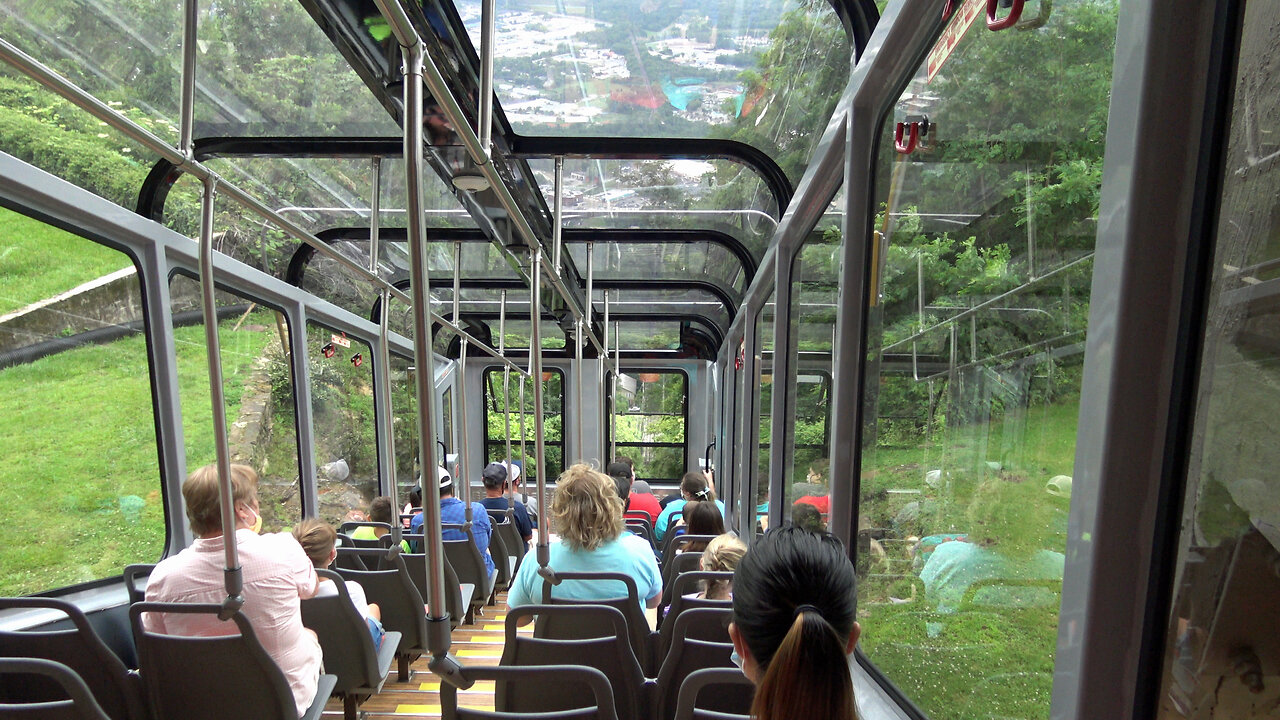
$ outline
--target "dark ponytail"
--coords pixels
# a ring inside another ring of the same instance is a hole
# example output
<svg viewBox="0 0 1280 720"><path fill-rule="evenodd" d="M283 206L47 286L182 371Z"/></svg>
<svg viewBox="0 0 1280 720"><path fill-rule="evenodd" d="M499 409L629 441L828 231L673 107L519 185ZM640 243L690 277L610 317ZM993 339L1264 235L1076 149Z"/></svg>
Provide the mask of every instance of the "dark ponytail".
<svg viewBox="0 0 1280 720"><path fill-rule="evenodd" d="M734 623L763 674L751 709L754 720L785 720L792 717L819 720L857 720L846 646L854 626L854 572L841 542L829 534L817 534L791 527L773 529L751 548L735 570L733 599Z"/></svg>
<svg viewBox="0 0 1280 720"><path fill-rule="evenodd" d="M693 500L704 502L713 502L716 498L714 491L710 489L709 483L704 473L697 471L690 471L683 476L681 482L681 491L690 495Z"/></svg>

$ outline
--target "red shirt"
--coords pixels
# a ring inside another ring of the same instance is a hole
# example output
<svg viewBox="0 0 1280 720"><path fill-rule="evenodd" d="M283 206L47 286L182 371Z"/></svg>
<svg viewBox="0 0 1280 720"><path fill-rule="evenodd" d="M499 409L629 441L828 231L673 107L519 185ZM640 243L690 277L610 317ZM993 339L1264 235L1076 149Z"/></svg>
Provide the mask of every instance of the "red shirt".
<svg viewBox="0 0 1280 720"><path fill-rule="evenodd" d="M830 514L830 500L829 496L803 496L792 503L794 504L805 503L815 507L824 515Z"/></svg>
<svg viewBox="0 0 1280 720"><path fill-rule="evenodd" d="M642 511L649 515L652 523L656 524L658 516L661 514L662 509L657 499L653 494L647 493L634 493L629 495L628 500L627 510L631 510Z"/></svg>

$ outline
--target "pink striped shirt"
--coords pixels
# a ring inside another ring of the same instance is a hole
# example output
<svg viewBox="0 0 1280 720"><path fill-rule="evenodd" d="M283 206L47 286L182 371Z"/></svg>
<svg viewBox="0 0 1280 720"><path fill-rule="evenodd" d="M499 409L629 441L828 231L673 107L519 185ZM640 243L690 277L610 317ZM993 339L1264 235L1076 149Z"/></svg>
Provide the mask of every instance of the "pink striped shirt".
<svg viewBox="0 0 1280 720"><path fill-rule="evenodd" d="M283 672L292 691L300 717L314 699L323 653L314 632L302 625L299 600L313 596L317 585L317 576L311 563L293 536L286 533L258 535L247 529L237 530L238 553L243 575L244 613L250 622L259 641ZM224 545L222 537L196 540L191 547L159 563L151 575L146 594L147 601L193 603L220 603L224 598ZM210 615L147 613L143 619L145 627L151 632L187 636L211 636L237 634L234 623L221 621Z"/></svg>

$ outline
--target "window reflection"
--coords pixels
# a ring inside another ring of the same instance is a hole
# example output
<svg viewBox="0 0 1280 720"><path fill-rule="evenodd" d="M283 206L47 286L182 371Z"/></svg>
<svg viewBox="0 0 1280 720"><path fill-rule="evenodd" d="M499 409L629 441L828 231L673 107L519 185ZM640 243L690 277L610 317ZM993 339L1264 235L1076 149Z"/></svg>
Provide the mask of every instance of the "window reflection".
<svg viewBox="0 0 1280 720"><path fill-rule="evenodd" d="M1280 125L1278 62L1274 53L1280 10L1274 3L1252 2L1245 5L1236 88L1225 166L1197 408L1190 458L1160 710L1160 718L1273 718L1280 701L1280 615L1274 598L1280 596L1280 484L1273 471L1280 459L1274 433L1276 410L1280 405L1280 340L1275 299L1280 278L1280 249L1274 240L1280 215L1280 175L1274 171L1275 135Z"/></svg>

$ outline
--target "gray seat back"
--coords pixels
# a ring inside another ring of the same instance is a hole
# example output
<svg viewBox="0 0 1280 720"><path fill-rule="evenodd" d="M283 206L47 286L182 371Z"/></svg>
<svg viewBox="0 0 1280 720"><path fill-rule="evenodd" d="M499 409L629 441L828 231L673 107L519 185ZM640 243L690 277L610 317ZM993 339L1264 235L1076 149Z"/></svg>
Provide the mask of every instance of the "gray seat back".
<svg viewBox="0 0 1280 720"><path fill-rule="evenodd" d="M379 654L366 622L354 605L343 578L338 573L320 568L317 573L333 582L339 594L301 600L301 613L304 624L316 633L323 651L325 672L338 678L333 692L344 695L358 689L379 689L389 673L394 652ZM390 632L384 639L384 646L390 644L398 646L401 636L399 632Z"/></svg>
<svg viewBox="0 0 1280 720"><path fill-rule="evenodd" d="M440 694L443 720L528 720L529 713L510 709L512 697L535 694L520 686L532 686L545 694L578 698L591 697L589 704L579 707L567 707L542 713L536 716L538 720L617 720L614 698L609 679L596 668L576 665L550 665L518 667L468 667L466 672L469 679L495 681L495 711L457 707L457 689L447 683L441 683ZM556 693L544 693L547 687L556 687ZM585 686L587 693L579 692Z"/></svg>
<svg viewBox="0 0 1280 720"><path fill-rule="evenodd" d="M716 537L712 535L673 535L675 528L669 528L665 538L661 563L664 569L679 552L695 542L706 543Z"/></svg>
<svg viewBox="0 0 1280 720"><path fill-rule="evenodd" d="M735 669L730 659L733 648L728 636L727 627L732 610L717 608L698 608L685 611L671 623L674 630L671 645L664 658L657 678L657 720L670 720L674 714L680 688L686 677L696 670L719 667ZM724 712L749 713L752 694L747 692L744 700L740 689L734 689L730 695L721 694L717 688L708 690L700 707ZM694 635L708 635L707 628L719 628L720 641L700 639Z"/></svg>
<svg viewBox="0 0 1280 720"><path fill-rule="evenodd" d="M754 686L738 668L705 668L692 672L681 685L673 720L748 720L751 702L754 696ZM739 713L712 709L722 698L737 698L736 704L741 706L745 703L746 709Z"/></svg>
<svg viewBox="0 0 1280 720"><path fill-rule="evenodd" d="M292 693L283 673L258 641L246 616L238 611L226 622L233 623L239 634L213 637L190 637L153 633L143 628L142 613L151 612L218 615L220 605L142 602L131 605L130 614L140 661L140 671L153 714L160 719L215 720L231 717L253 717L265 720L296 720L298 714Z"/></svg>
<svg viewBox="0 0 1280 720"><path fill-rule="evenodd" d="M41 658L0 658L0 679L42 677L57 685L66 699L32 702L11 703L0 701L0 717L28 720L110 720L79 675L64 664Z"/></svg>
<svg viewBox="0 0 1280 720"><path fill-rule="evenodd" d="M144 578L148 578L156 566L155 564L130 564L125 567L122 576L128 596L130 604L145 600L145 594L146 584L140 581Z"/></svg>
<svg viewBox="0 0 1280 720"><path fill-rule="evenodd" d="M553 665L578 664L598 669L611 681L617 714L620 720L647 720L648 696L644 674L629 644L627 621L617 609L601 605L530 605L512 609L506 618L506 639L501 662L503 666ZM588 705L594 699L585 693L575 696L559 690L549 694L544 687L523 692L509 691L503 696L505 709L515 712L541 712ZM584 637L569 639L548 638L539 634L538 628L548 624L565 625L576 624L589 629ZM522 620L536 616L534 637L519 635L517 629Z"/></svg>
<svg viewBox="0 0 1280 720"><path fill-rule="evenodd" d="M467 535L466 539L450 540L443 540L445 555L461 582L474 585L476 589L470 604L477 607L485 604L493 590L496 575L491 575L475 542L472 530L464 525L444 523L441 529L462 531ZM492 547L492 536L490 542Z"/></svg>
<svg viewBox="0 0 1280 720"><path fill-rule="evenodd" d="M105 644L93 629L88 619L78 607L59 599L31 597L27 598L0 598L0 610L17 609L36 609L55 610L65 615L74 628L62 629L35 629L20 631L0 630L0 657L46 659L68 666L90 690L105 713L114 720L137 720L148 716L141 682ZM16 675L0 678L0 701L34 702L67 697L59 685L47 676L22 680Z"/></svg>
<svg viewBox="0 0 1280 720"><path fill-rule="evenodd" d="M680 574L701 569L701 552L688 551L675 555L661 567L663 590L663 598L659 607L659 618L661 619L666 606L670 605L674 580Z"/></svg>
<svg viewBox="0 0 1280 720"><path fill-rule="evenodd" d="M725 571L703 571L699 570L682 573L676 577L671 587L670 604L665 614L659 614L660 624L659 655L664 657L670 647L676 620L680 614L686 610L696 608L715 608L732 609L732 600L711 600L703 598L689 597L699 592L699 582L706 580L725 580L732 581L733 573ZM727 626L704 629L698 626L693 626L688 631L697 633L691 637L714 641L727 641ZM669 599L664 595L664 603Z"/></svg>
<svg viewBox="0 0 1280 720"><path fill-rule="evenodd" d="M408 570L411 580L424 600L428 597L427 583L427 561L425 553L421 552L423 541L423 534L405 534L401 537L410 542L410 547L416 550L412 553L400 553ZM446 556L443 569L444 573L446 598L446 610L449 614L452 628L456 628L463 622L467 609L464 605L458 577L452 565Z"/></svg>
<svg viewBox="0 0 1280 720"><path fill-rule="evenodd" d="M359 583L364 590L368 601L380 605L384 628L401 634L398 651L402 654L420 654L425 650L426 636L426 614L421 594L414 583L404 555L384 549L373 550L339 548L339 558L345 553L361 558L363 564L376 566L380 561L387 564L386 569L366 570L339 569L338 573L343 579Z"/></svg>
<svg viewBox="0 0 1280 720"><path fill-rule="evenodd" d="M581 580L603 583L622 582L627 590L625 596L586 600L566 599L553 597L553 585L544 579L543 584L543 603L550 605L565 605L600 604L616 608L626 620L633 652L646 673L651 673L656 665L652 658L650 647L653 642L648 620L642 610L635 580L629 575L616 573L557 572L556 576L562 580ZM589 630L582 624L569 619L562 620L556 615L555 619L542 622L540 628L543 637L570 639L594 636L583 632L597 632L598 628Z"/></svg>

